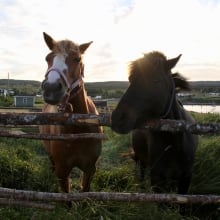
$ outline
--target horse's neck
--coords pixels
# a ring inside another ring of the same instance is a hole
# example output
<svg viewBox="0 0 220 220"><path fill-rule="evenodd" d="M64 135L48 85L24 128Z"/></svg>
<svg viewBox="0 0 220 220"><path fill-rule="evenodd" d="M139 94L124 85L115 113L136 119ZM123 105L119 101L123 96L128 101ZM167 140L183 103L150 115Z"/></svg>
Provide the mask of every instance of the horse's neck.
<svg viewBox="0 0 220 220"><path fill-rule="evenodd" d="M80 92L75 96L71 99L69 100L70 104L72 104L73 109L73 113L77 113L88 114L89 112L87 100L87 95L83 84L82 87L82 88Z"/></svg>
<svg viewBox="0 0 220 220"><path fill-rule="evenodd" d="M182 118L184 113L182 112L184 112L182 104L179 100L175 98L173 104L170 114L168 117L170 119L175 119L177 120Z"/></svg>

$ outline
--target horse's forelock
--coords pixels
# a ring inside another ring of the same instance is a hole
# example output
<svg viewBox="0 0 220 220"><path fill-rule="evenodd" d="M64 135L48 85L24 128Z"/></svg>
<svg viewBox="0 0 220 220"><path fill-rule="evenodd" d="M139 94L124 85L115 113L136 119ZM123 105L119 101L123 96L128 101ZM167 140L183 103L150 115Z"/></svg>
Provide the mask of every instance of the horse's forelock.
<svg viewBox="0 0 220 220"><path fill-rule="evenodd" d="M167 59L165 55L162 53L158 51L154 51L149 53L144 54L144 58L149 60L150 61L154 61L159 59L160 60L166 60Z"/></svg>
<svg viewBox="0 0 220 220"><path fill-rule="evenodd" d="M54 46L54 51L57 53L67 54L71 51L73 51L73 50L78 52L79 50L79 45L69 40L61 40L63 41L58 41L55 47Z"/></svg>
<svg viewBox="0 0 220 220"><path fill-rule="evenodd" d="M156 51L155 51L148 53L144 54L144 56L140 58L130 62L129 68L129 72L128 77L129 75L129 80L133 77L140 74L141 70L145 70L147 66L148 67L151 66L150 68L157 68L162 65L164 64L162 63L166 60L166 56L160 52ZM145 72L147 71L143 71Z"/></svg>

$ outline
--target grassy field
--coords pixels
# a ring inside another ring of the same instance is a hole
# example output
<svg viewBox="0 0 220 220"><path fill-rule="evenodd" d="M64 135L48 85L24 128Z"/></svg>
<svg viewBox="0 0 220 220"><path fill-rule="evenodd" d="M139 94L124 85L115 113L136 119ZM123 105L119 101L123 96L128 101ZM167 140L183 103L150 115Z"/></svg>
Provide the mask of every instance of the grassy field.
<svg viewBox="0 0 220 220"><path fill-rule="evenodd" d="M185 216L179 215L179 207L175 205L165 206L161 206L154 203L104 202L95 202L90 200L74 204L76 205L71 209L66 208L63 204L57 202L55 210L51 211L42 210L31 208L15 208L11 206L3 207L0 206L0 219L6 220L15 219L19 219L23 220L30 219L54 220L65 219L70 220L74 219L79 220L108 220L112 219L119 220L155 220L162 220L215 219L220 219L220 213L218 213L218 206L212 206L200 205L189 207ZM0 138L0 186L3 187L30 190L53 192L58 192L59 188L56 177L51 173L50 166L50 162L41 142L41 141L22 139L12 139ZM124 192L152 192L150 186L148 177L144 185L145 191L140 185L136 177L137 170L133 161L129 158L122 157L123 152L128 152L130 144L130 135L119 135L111 131L109 128L105 127L105 133L108 135L109 139L103 142L103 149L101 157L98 164L98 169L91 186L91 191ZM190 188L190 194L213 194L220 195L220 144L218 136L200 136L200 141L196 156L191 187ZM196 120L202 122L220 122L220 115L206 114L194 114ZM72 191L78 191L80 173L78 169L74 169L71 176L72 182Z"/></svg>

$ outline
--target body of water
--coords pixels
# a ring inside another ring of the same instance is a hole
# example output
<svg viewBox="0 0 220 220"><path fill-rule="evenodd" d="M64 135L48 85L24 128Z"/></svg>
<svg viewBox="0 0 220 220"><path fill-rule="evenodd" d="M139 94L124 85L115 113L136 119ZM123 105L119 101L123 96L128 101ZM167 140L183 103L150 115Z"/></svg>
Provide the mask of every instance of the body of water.
<svg viewBox="0 0 220 220"><path fill-rule="evenodd" d="M220 105L184 105L184 108L189 111L192 111L202 113L220 113Z"/></svg>

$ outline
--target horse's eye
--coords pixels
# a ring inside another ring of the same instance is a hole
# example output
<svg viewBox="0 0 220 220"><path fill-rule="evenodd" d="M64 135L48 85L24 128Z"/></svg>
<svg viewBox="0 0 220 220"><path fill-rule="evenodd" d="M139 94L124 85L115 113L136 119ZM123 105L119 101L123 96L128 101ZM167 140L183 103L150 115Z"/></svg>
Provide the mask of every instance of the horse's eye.
<svg viewBox="0 0 220 220"><path fill-rule="evenodd" d="M79 57L77 57L73 59L74 62L79 63L81 60L81 58Z"/></svg>
<svg viewBox="0 0 220 220"><path fill-rule="evenodd" d="M49 60L49 57L47 55L45 58L46 62L50 61Z"/></svg>
<svg viewBox="0 0 220 220"><path fill-rule="evenodd" d="M54 56L54 54L53 53L49 53L45 58L46 62L49 62Z"/></svg>

